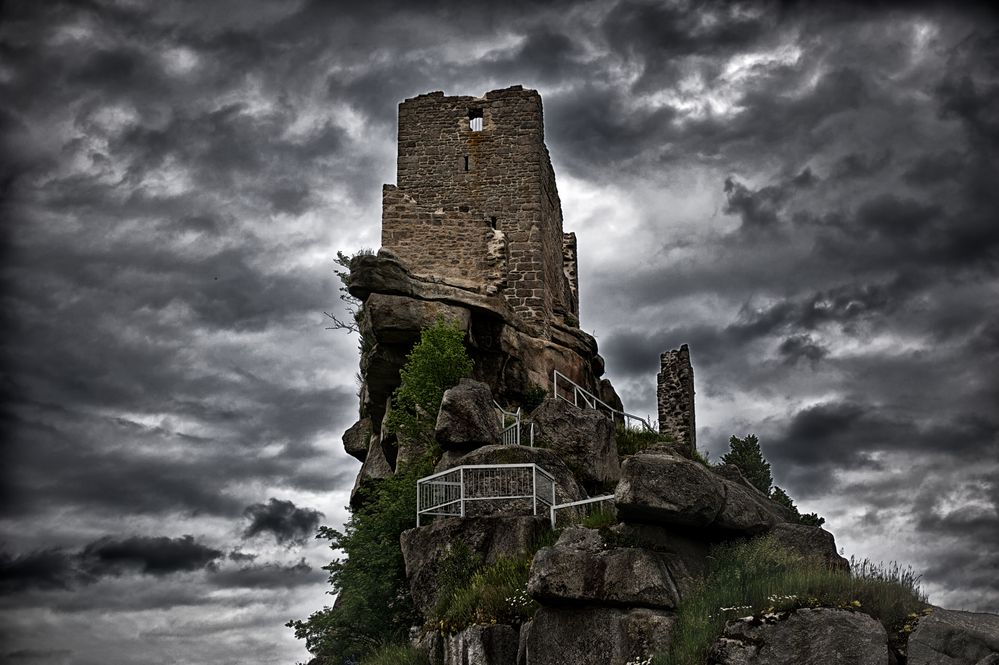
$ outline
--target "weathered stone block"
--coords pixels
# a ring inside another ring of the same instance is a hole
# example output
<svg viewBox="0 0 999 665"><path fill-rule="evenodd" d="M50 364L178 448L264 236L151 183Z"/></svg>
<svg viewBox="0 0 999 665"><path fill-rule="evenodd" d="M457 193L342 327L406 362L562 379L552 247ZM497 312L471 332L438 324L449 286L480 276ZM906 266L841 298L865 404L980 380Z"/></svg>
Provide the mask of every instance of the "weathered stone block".
<svg viewBox="0 0 999 665"><path fill-rule="evenodd" d="M464 332L469 329L471 315L468 309L439 302L414 299L402 296L379 293L372 293L365 303L363 324L366 335L370 334L375 342L383 344L411 344L418 340L422 329L435 323L439 318L457 324Z"/></svg>
<svg viewBox="0 0 999 665"><path fill-rule="evenodd" d="M342 441L346 452L360 461L364 462L367 455L372 428L370 418L365 417L355 423L345 431L342 437Z"/></svg>
<svg viewBox="0 0 999 665"><path fill-rule="evenodd" d="M848 560L839 555L833 535L821 528L802 524L782 523L776 525L769 534L784 548L792 550L804 556L816 558L824 562L829 568L846 572L850 569Z"/></svg>
<svg viewBox="0 0 999 665"><path fill-rule="evenodd" d="M444 654L443 665L513 665L517 660L519 640L519 630L507 625L498 624L494 625L474 625L454 635L447 637L444 643Z"/></svg>
<svg viewBox="0 0 999 665"><path fill-rule="evenodd" d="M981 660L999 651L999 615L948 610L937 608L930 615L921 619L908 641L908 665L975 665Z"/></svg>
<svg viewBox="0 0 999 665"><path fill-rule="evenodd" d="M581 602L621 606L635 605L664 609L674 609L680 601L679 593L671 577L666 555L640 548L604 548L598 531L575 526L564 531L556 545L542 549L535 555L527 590L538 601L546 605L562 605Z"/></svg>
<svg viewBox="0 0 999 665"><path fill-rule="evenodd" d="M675 622L675 616L671 613L653 609L587 608L572 609L568 608L542 607L536 614L526 634L524 650L527 665L624 665L630 661L642 660L668 647L669 641Z"/></svg>
<svg viewBox="0 0 999 665"><path fill-rule="evenodd" d="M889 658L886 632L879 622L863 613L830 609L802 609L788 615L764 620L749 619L729 622L722 638L713 645L708 658L709 665L826 665L833 663L856 665L888 665Z"/></svg>

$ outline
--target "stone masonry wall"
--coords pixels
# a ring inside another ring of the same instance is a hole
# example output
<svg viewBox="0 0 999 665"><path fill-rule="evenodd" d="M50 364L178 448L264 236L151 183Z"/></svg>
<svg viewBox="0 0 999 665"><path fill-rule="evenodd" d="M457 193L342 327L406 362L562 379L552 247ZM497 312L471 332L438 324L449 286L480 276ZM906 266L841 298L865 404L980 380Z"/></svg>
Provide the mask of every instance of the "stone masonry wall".
<svg viewBox="0 0 999 665"><path fill-rule="evenodd" d="M397 192L386 192L381 244L418 272L482 282L492 281L515 313L546 328L554 314L574 311L564 271L562 220L561 209L549 156L544 144L542 104L539 93L517 87L489 92L483 97L459 96L447 97L439 91L405 100L399 107ZM484 230L497 230L505 242L505 273L497 277L495 256L478 262L474 257L476 251L486 258L488 245L495 254L498 235L486 236ZM481 118L481 131L470 127L471 118ZM468 234L462 231L466 224L474 230Z"/></svg>
<svg viewBox="0 0 999 665"><path fill-rule="evenodd" d="M691 449L696 449L696 434L694 400L694 380L688 347L685 343L678 349L661 353L661 370L657 376L658 417L660 433L672 435L677 441L687 443Z"/></svg>
<svg viewBox="0 0 999 665"><path fill-rule="evenodd" d="M416 275L433 275L455 285L494 294L506 276L505 238L502 233L492 228L489 221L473 217L465 206L448 210L441 208L431 212L420 208L415 200L392 185L384 185L383 193L382 245L390 248L402 259Z"/></svg>

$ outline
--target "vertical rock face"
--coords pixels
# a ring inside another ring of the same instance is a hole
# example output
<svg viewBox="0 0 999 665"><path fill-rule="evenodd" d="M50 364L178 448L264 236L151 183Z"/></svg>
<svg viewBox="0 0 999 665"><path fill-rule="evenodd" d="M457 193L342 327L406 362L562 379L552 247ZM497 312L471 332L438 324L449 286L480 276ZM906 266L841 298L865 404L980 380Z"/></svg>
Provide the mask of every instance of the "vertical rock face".
<svg viewBox="0 0 999 665"><path fill-rule="evenodd" d="M621 665L642 661L667 647L676 619L671 613L644 608L626 609L604 607L582 608L566 608L544 607L537 612L525 636L524 661L529 665Z"/></svg>
<svg viewBox="0 0 999 665"><path fill-rule="evenodd" d="M696 448L696 432L694 406L694 380L688 347L685 343L678 349L665 352L661 355L661 370L657 376L658 413L660 433L669 435L679 442L686 443L692 450Z"/></svg>

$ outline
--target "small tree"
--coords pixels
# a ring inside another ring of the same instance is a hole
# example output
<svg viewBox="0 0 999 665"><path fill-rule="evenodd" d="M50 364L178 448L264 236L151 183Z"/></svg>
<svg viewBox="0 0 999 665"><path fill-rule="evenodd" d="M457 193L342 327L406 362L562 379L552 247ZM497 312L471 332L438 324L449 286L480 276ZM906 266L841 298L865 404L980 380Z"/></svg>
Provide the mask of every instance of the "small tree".
<svg viewBox="0 0 999 665"><path fill-rule="evenodd" d="M407 357L406 363L400 373L401 382L393 395L393 403L388 424L392 430L425 443L432 443L432 429L445 391L472 373L473 364L464 347L464 332L456 322L446 322L441 318L436 323L422 330L420 339Z"/></svg>
<svg viewBox="0 0 999 665"><path fill-rule="evenodd" d="M736 465L749 482L769 497L773 480L770 465L763 457L758 439L753 433L741 439L733 435L729 442L731 451L721 456L721 462Z"/></svg>

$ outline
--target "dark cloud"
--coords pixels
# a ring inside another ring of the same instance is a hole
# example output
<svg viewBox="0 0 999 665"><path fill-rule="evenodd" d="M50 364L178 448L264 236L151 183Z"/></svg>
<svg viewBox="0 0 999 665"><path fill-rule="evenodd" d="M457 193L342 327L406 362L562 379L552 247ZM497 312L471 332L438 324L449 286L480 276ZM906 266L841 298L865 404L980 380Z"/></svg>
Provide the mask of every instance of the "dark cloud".
<svg viewBox="0 0 999 665"><path fill-rule="evenodd" d="M242 534L244 538L249 538L265 533L273 535L279 544L303 544L314 536L323 514L313 509L296 507L293 502L271 498L268 503L253 504L245 509L244 516L251 521Z"/></svg>
<svg viewBox="0 0 999 665"><path fill-rule="evenodd" d="M257 589L288 588L305 585L320 585L328 576L322 571L316 571L302 559L297 564L285 565L274 563L241 567L237 569L220 570L212 574L209 578L210 583L221 588L253 588Z"/></svg>
<svg viewBox="0 0 999 665"><path fill-rule="evenodd" d="M78 580L78 574L74 567L72 558L63 549L51 548L16 556L0 551L0 588L6 593L22 591L30 588L49 589L67 589Z"/></svg>
<svg viewBox="0 0 999 665"><path fill-rule="evenodd" d="M191 535L178 538L160 537L135 537L119 540L107 537L87 545L80 554L85 567L95 574L115 574L125 570L137 570L141 573L158 576L185 571L192 571L206 568L223 555L222 551L197 543Z"/></svg>

